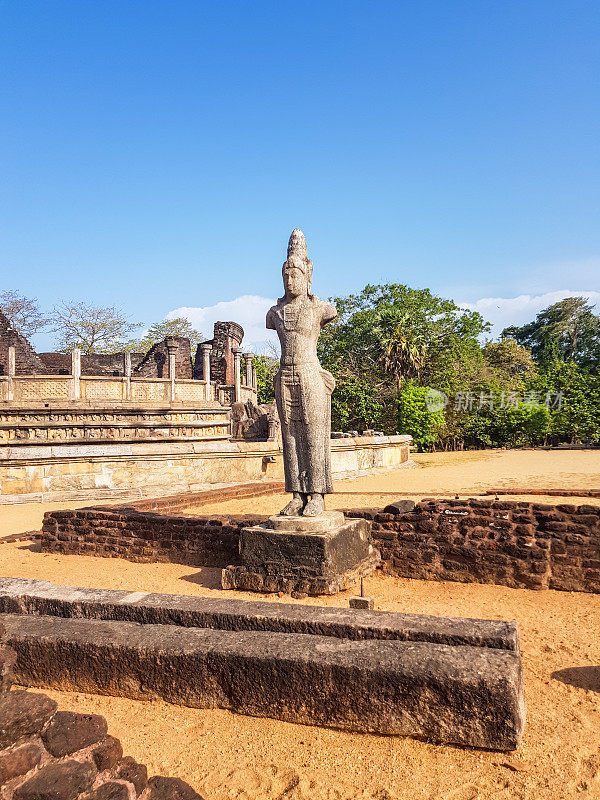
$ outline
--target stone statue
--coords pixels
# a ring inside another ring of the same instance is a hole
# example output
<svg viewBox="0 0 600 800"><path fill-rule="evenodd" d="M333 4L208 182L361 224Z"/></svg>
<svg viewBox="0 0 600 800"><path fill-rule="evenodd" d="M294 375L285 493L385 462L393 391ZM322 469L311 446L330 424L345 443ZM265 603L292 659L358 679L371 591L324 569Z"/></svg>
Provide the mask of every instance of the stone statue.
<svg viewBox="0 0 600 800"><path fill-rule="evenodd" d="M277 332L281 346L280 368L274 380L275 395L282 433L286 492L293 493L293 498L279 514L287 516L317 517L324 511L324 495L333 491L332 486L330 460L331 394L335 385L334 377L321 367L317 357L316 346L321 329L338 315L335 306L319 299L311 293L313 263L308 258L305 237L299 229L295 229L289 239L287 257L282 269L285 293L267 313L266 327Z"/></svg>

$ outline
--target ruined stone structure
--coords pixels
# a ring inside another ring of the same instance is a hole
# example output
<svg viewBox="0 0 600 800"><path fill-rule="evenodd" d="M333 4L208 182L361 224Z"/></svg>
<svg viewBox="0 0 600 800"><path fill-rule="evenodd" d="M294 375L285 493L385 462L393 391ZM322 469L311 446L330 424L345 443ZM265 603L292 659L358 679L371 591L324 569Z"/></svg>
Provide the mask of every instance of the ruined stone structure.
<svg viewBox="0 0 600 800"><path fill-rule="evenodd" d="M226 447L231 435L231 408L235 402L256 413L256 372L252 368L252 354L243 355L239 347L244 333L237 323L216 323L214 341L218 343L217 375L213 377L211 367L213 344L206 342L199 347L202 375L195 377L188 338L172 336L154 345L147 353L83 354L76 349L69 353L36 353L27 340L11 328L5 316L0 313L0 502L6 495L32 499L40 493L48 499L101 495L107 491L162 493L195 488L215 482L224 483L247 479L246 474L223 460L233 454ZM269 424L266 418L244 426L250 436L267 439ZM210 460L211 455L224 457L222 461Z"/></svg>
<svg viewBox="0 0 600 800"><path fill-rule="evenodd" d="M223 385L233 385L235 381L235 361L234 354L236 350L240 348L244 333L243 329L238 323L217 321L214 325L214 332L213 339L202 343L198 347L196 353L194 377L204 379L205 363L202 353L206 345L211 346L210 357L210 371L212 379Z"/></svg>
<svg viewBox="0 0 600 800"><path fill-rule="evenodd" d="M0 578L0 608L11 645L17 653L15 674L21 684L145 699L160 698L172 703L201 708L226 708L233 712L353 731L417 736L431 741L511 751L520 745L525 719L522 671L517 625L513 622L431 617L423 615L103 590L62 587L43 581ZM65 741L65 721L61 719L56 733L46 719L39 725L45 744ZM90 768L87 786L125 776ZM13 800L38 800L49 795L17 792ZM94 717L95 726L92 741L106 731ZM105 800L114 796L100 791L92 800ZM38 788L40 778L32 775L29 786ZM36 696L21 692L22 703ZM170 800L180 800L174 790ZM160 800L154 793L147 800Z"/></svg>
<svg viewBox="0 0 600 800"><path fill-rule="evenodd" d="M461 500L402 501L381 511L350 509L345 512L349 517L371 522L373 543L381 553L381 568L386 574L413 579L487 583L527 589L546 589L600 593L600 506L535 503L468 498ZM43 551L119 557L135 561L165 560L202 566L241 565L240 542L243 530L266 523L265 516L252 515L202 516L201 509L192 516L186 509L201 505L197 495L183 495L176 498L133 503L128 505L50 512L45 519L42 540ZM264 571L247 568L246 580L263 591L279 591ZM235 496L246 497L240 486ZM306 591L313 592L316 587L309 585ZM282 484L275 484L272 490L277 491ZM119 537L113 533L119 525Z"/></svg>
<svg viewBox="0 0 600 800"><path fill-rule="evenodd" d="M194 366L189 339L182 337L168 337L176 344L175 353L174 375L177 380L205 379L205 371L210 380L218 385L235 386L235 350L240 348L244 333L243 328L235 322L216 322L214 328L214 338L198 346ZM18 376L51 375L56 376L73 374L72 354L59 352L36 353L28 340L11 327L8 318L0 310L0 376L8 376L11 371L9 360L14 359L13 373ZM83 376L114 377L134 376L152 378L166 378L171 376L169 369L169 354L165 340L152 346L147 353L79 354L79 374ZM252 372L247 370L252 361L252 354L246 354L246 375L242 376L242 383L252 386ZM206 369L204 354L207 349L213 348L210 354L210 369ZM41 391L39 399L44 399Z"/></svg>
<svg viewBox="0 0 600 800"><path fill-rule="evenodd" d="M13 329L4 313L0 309L0 376L8 375L11 370L17 375L27 375L36 373L43 373L47 371L45 364L35 352L28 340Z"/></svg>

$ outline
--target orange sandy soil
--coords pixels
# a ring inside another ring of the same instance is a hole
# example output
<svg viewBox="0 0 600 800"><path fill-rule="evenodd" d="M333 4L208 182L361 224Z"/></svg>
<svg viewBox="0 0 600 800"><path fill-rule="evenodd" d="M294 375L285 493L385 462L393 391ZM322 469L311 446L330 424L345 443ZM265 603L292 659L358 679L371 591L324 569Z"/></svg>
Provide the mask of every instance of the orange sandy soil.
<svg viewBox="0 0 600 800"><path fill-rule="evenodd" d="M127 753L148 764L151 773L182 777L209 800L264 800L275 798L298 800L394 800L398 798L424 798L428 800L535 799L600 798L600 595L510 589L503 587L394 579L379 574L365 580L366 593L373 595L378 609L519 621L528 715L523 745L514 755L439 746L406 738L356 734L235 715L226 711L189 709L163 703L50 691L62 708L104 714L112 733L121 739ZM600 454L580 451L556 453L527 451L510 453L472 453L417 457L428 468L383 473L338 484L345 492L328 505L381 507L380 498L429 495L443 492L480 493L488 486L598 488L600 484ZM41 554L34 545L24 542L0 545L0 575L48 579L59 584L231 597L218 589L218 571L171 564L140 564L88 557ZM230 502L210 509L212 513L237 510L270 513L279 497ZM346 607L349 593L331 597L294 601L287 597L271 600ZM236 597L257 600L266 596L236 593ZM0 519L8 520L7 508L0 507ZM591 502L575 498L566 502Z"/></svg>

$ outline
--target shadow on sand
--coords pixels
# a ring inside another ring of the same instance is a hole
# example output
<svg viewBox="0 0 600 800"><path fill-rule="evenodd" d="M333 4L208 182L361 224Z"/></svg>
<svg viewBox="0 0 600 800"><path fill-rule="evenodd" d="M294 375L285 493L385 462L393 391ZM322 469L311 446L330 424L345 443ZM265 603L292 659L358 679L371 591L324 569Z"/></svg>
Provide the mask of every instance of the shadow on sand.
<svg viewBox="0 0 600 800"><path fill-rule="evenodd" d="M221 589L221 574L222 570L218 568L202 567L198 572L188 575L182 576L180 579L209 589Z"/></svg>
<svg viewBox="0 0 600 800"><path fill-rule="evenodd" d="M551 677L564 683L575 687L593 691L600 693L600 666L589 666L585 667L575 667L567 668L553 672Z"/></svg>

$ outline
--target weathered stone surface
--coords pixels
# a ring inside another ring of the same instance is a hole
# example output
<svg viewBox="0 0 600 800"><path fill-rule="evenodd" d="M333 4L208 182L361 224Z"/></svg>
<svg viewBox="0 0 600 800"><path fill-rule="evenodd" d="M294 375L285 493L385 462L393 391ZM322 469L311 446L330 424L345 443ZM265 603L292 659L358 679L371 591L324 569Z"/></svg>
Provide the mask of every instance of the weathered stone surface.
<svg viewBox="0 0 600 800"><path fill-rule="evenodd" d="M56 703L45 695L21 690L13 690L0 696L0 748L5 748L15 743L22 737L39 734L54 714L57 707Z"/></svg>
<svg viewBox="0 0 600 800"><path fill-rule="evenodd" d="M371 558L374 552L370 539L370 525L364 520L349 519L338 527L321 533L297 531L277 532L266 526L257 526L242 529L240 535L240 563L250 571L262 572L273 575L332 578L342 573L356 568L363 560Z"/></svg>
<svg viewBox="0 0 600 800"><path fill-rule="evenodd" d="M30 741L18 746L0 752L0 788L10 780L18 776L24 775L36 766L40 761L44 753L44 749L39 741Z"/></svg>
<svg viewBox="0 0 600 800"><path fill-rule="evenodd" d="M225 589L241 589L265 592L305 592L312 595L331 594L347 589L359 578L370 573L380 562L380 553L371 544L371 524L363 520L341 518L342 524L329 529L328 522L341 521L335 512L325 512L325 523L322 531L302 530L303 517L280 517L288 529L274 530L269 521L261 525L241 529L239 543L241 566L232 565L223 570L221 586ZM322 516L307 519L309 528L317 527ZM293 524L296 520L300 522L296 528Z"/></svg>
<svg viewBox="0 0 600 800"><path fill-rule="evenodd" d="M415 502L411 500L402 499L389 504L383 509L383 513L388 513L397 514L409 512L413 511L415 507Z"/></svg>
<svg viewBox="0 0 600 800"><path fill-rule="evenodd" d="M46 749L55 757L63 757L85 748L101 740L106 736L108 729L107 723L103 716L88 714L84 714L67 711L57 711L52 720L42 735Z"/></svg>
<svg viewBox="0 0 600 800"><path fill-rule="evenodd" d="M276 330L281 346L280 368L274 380L275 395L282 434L286 491L295 495L281 514L315 516L324 510L323 495L332 492L330 436L331 426L331 394L335 385L334 377L320 366L316 346L321 329L338 315L334 304L320 300L311 293L313 265L307 255L306 241L302 232L295 228L289 239L286 261L283 266L284 295L267 313L266 328Z"/></svg>
<svg viewBox="0 0 600 800"><path fill-rule="evenodd" d="M110 622L7 615L4 619L10 643L18 652L17 679L60 688L144 698L156 697L194 707L220 707L241 713L365 732L412 735L437 741L504 750L514 749L520 742L524 721L524 705L520 656L517 652L484 647L450 646L424 642L338 640L332 637L241 631L235 632Z"/></svg>
<svg viewBox="0 0 600 800"><path fill-rule="evenodd" d="M148 782L148 772L146 766L137 762L131 757L125 757L117 766L113 772L113 777L117 779L129 781L135 788L138 795L145 789Z"/></svg>
<svg viewBox="0 0 600 800"><path fill-rule="evenodd" d="M147 800L203 800L199 794L193 790L191 786L180 779L156 776L153 776L148 783L148 791Z"/></svg>
<svg viewBox="0 0 600 800"><path fill-rule="evenodd" d="M16 656L13 651L0 645L0 694L9 690L12 683L12 676L13 668ZM2 632L0 629L0 640L2 636Z"/></svg>
<svg viewBox="0 0 600 800"><path fill-rule="evenodd" d="M102 784L94 790L84 795L83 800L129 800L129 790L126 784L113 781L109 781Z"/></svg>
<svg viewBox="0 0 600 800"><path fill-rule="evenodd" d="M83 763L72 760L61 762L53 763L43 767L35 774L16 789L13 796L15 800L72 800L91 786L97 773L94 765L88 762Z"/></svg>
<svg viewBox="0 0 600 800"><path fill-rule="evenodd" d="M374 610L374 597L364 596L360 596L354 596L349 599L349 607L352 609L361 609Z"/></svg>
<svg viewBox="0 0 600 800"><path fill-rule="evenodd" d="M340 511L324 511L317 517L294 516L290 517L282 515L278 515L270 517L265 525L269 529L279 532L306 533L323 533L340 528L345 522L344 514Z"/></svg>
<svg viewBox="0 0 600 800"><path fill-rule="evenodd" d="M52 582L15 578L0 578L0 613L45 615L61 617L71 617L228 630L249 630L309 634L349 639L382 639L408 641L430 641L440 644L490 647L514 651L519 649L517 627L515 622L442 617L405 613L359 610L330 607L202 597L56 586Z"/></svg>
<svg viewBox="0 0 600 800"><path fill-rule="evenodd" d="M123 758L123 751L121 743L118 739L113 736L106 736L92 751L92 756L98 770L100 772L113 767Z"/></svg>

